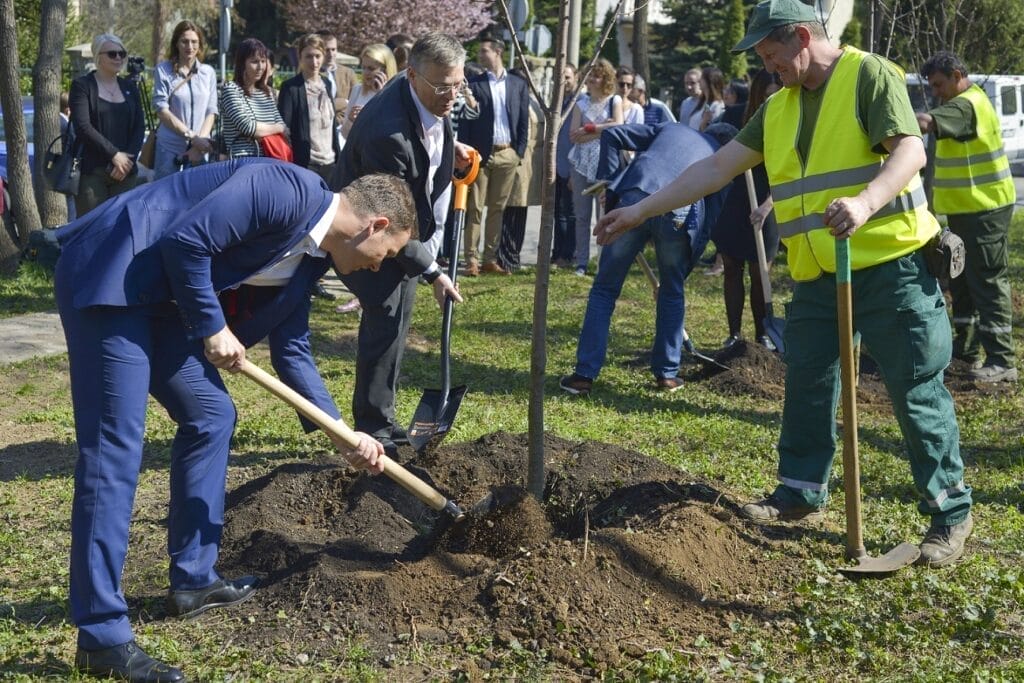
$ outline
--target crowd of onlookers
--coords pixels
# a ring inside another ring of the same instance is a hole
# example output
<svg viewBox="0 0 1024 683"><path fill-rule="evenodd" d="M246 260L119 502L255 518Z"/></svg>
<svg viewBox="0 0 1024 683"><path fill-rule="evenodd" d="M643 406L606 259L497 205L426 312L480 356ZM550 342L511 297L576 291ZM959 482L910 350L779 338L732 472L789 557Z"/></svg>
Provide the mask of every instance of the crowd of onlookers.
<svg viewBox="0 0 1024 683"><path fill-rule="evenodd" d="M82 145L82 181L73 205L79 217L110 197L141 183L138 163L143 160L155 179L210 161L268 154L267 145L283 135L295 163L318 173L331 188L337 191L342 147L363 106L403 69L414 38L400 33L364 47L359 54L360 74L337 60L338 40L327 31L302 36L295 45L298 74L274 87L273 53L258 39L244 38L235 50L232 76L220 85L214 68L204 63L206 43L202 28L190 21L181 21L174 29L163 60L153 68L151 102L156 121L147 141L148 96L139 79L122 75L128 55L122 39L112 34L97 35L92 44L95 70L72 81L69 114ZM682 78L683 97L674 114L667 104L651 95L644 78L625 65L617 68L603 58L595 62L570 112L571 98L565 97L565 121L559 136L552 263L583 276L589 271L592 222L601 208L598 194L586 192L596 179L602 131L623 124L657 125L678 121L702 132L719 121L740 128L748 114L779 84L763 73L751 83L740 79L726 83L722 71L714 66L689 69ZM461 255L466 276L507 273L518 269L529 205L540 202L533 176L540 173L535 151L544 117L520 69L506 69L505 44L486 33L480 39L476 62L465 65L466 80L450 117L455 135L481 152L482 170L471 192ZM711 232L718 254L707 261L709 274L724 274L730 341L738 338L743 300L743 263L751 263L749 224L738 212L730 212ZM751 303L757 321L762 307L757 268L751 267ZM577 87L578 69L569 64L561 80L567 96ZM769 260L779 244L769 221L766 235ZM344 313L360 310L355 298L337 308ZM442 262L456 256L446 240L441 249Z"/></svg>

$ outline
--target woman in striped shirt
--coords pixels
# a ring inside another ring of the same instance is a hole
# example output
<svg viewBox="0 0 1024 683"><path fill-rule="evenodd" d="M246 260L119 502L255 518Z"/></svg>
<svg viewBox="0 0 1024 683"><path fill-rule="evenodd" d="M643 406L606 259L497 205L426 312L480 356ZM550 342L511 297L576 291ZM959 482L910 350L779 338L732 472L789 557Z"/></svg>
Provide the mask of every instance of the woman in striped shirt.
<svg viewBox="0 0 1024 683"><path fill-rule="evenodd" d="M225 83L221 90L219 105L223 123L224 144L230 158L262 155L258 139L280 133L288 134L287 128L279 112L269 85L270 74L269 53L263 42L253 38L243 40L236 52L234 68L234 80Z"/></svg>

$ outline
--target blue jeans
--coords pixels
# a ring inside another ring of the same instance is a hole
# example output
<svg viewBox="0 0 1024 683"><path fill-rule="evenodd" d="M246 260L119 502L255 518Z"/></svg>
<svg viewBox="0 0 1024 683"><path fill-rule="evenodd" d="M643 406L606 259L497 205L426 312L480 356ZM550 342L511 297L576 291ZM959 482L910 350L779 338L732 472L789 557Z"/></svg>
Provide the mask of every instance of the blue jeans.
<svg viewBox="0 0 1024 683"><path fill-rule="evenodd" d="M650 239L654 242L660 281L656 310L655 335L652 350L651 370L656 378L670 378L678 375L685 307L684 282L691 269L690 239L686 230L675 230L672 214L666 214L649 220L602 249L598 271L591 289L578 344L575 373L593 379L597 378L605 360L611 317L627 274L638 254ZM626 194L623 204L635 203L636 199Z"/></svg>
<svg viewBox="0 0 1024 683"><path fill-rule="evenodd" d="M555 191L555 215L553 248L551 260L572 260L575 249L575 217L572 192L569 186L569 177L556 176Z"/></svg>

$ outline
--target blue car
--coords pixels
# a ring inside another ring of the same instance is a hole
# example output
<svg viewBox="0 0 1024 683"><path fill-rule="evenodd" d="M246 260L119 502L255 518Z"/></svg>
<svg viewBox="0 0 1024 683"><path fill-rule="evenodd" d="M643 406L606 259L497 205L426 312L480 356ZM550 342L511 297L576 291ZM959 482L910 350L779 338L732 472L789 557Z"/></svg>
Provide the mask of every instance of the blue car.
<svg viewBox="0 0 1024 683"><path fill-rule="evenodd" d="M2 203L0 207L0 216L9 229L13 225L10 219L12 215L17 215L17 208L11 206L9 193L7 189L8 181L7 163L8 158L6 134L3 123L3 112L0 110L0 186L3 190ZM22 109L27 133L29 165L32 170L34 162L33 122L34 116L34 106L32 97L22 97Z"/></svg>
<svg viewBox="0 0 1024 683"><path fill-rule="evenodd" d="M25 122L28 144L28 150L30 169L34 161L34 148L33 131L34 109L33 99L30 97L22 97L22 111ZM7 174L7 143L2 109L0 111L0 175L6 182Z"/></svg>

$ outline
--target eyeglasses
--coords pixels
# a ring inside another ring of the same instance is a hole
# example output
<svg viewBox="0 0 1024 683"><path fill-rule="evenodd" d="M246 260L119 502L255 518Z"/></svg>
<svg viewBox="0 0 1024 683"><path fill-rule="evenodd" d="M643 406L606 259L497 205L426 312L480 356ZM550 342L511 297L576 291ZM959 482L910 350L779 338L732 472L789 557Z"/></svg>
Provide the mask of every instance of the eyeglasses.
<svg viewBox="0 0 1024 683"><path fill-rule="evenodd" d="M439 86L430 82L420 74L415 74L434 90L435 95L442 96L449 94L455 95L467 86L468 82L464 79L458 83L450 85L443 85Z"/></svg>
<svg viewBox="0 0 1024 683"><path fill-rule="evenodd" d="M105 55L111 59L123 59L127 56L127 52L124 50L112 50L99 53Z"/></svg>
<svg viewBox="0 0 1024 683"><path fill-rule="evenodd" d="M632 88L634 84L635 83L631 82L619 81L618 84L619 87L627 87Z"/></svg>

